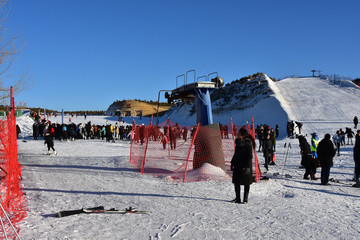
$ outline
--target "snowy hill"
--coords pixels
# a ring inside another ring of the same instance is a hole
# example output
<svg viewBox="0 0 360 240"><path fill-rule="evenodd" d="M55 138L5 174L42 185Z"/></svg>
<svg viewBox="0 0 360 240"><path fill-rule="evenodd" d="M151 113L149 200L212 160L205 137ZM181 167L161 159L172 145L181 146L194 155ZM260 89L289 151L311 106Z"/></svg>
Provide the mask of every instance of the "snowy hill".
<svg viewBox="0 0 360 240"><path fill-rule="evenodd" d="M347 81L348 84L337 85L332 82L331 81L317 78L288 78L272 84L270 85L275 93L275 97L281 102L281 105L287 113L290 119L302 121L351 121L355 115L359 113L360 109L359 105L360 93L360 88L351 82Z"/></svg>
<svg viewBox="0 0 360 240"><path fill-rule="evenodd" d="M231 116L235 124L244 124L254 116L255 124L261 124L265 123L273 127L277 124L282 127L281 135L285 135L285 127L288 120L294 120L306 123L308 132L317 131L311 126L313 122L319 122L324 121L337 123L341 122L351 124L352 120L355 115L359 115L360 109L359 105L360 93L360 88L351 82L347 81L340 82L335 83L331 81L313 77L305 78L290 78L274 82L265 74L260 77L243 81L236 81L216 91L212 95L212 105L214 122L218 122L224 124L229 123ZM187 104L184 103L172 108L169 112L168 116L172 119L185 122L181 124L191 124L196 122L196 114L190 114L195 112L193 103Z"/></svg>

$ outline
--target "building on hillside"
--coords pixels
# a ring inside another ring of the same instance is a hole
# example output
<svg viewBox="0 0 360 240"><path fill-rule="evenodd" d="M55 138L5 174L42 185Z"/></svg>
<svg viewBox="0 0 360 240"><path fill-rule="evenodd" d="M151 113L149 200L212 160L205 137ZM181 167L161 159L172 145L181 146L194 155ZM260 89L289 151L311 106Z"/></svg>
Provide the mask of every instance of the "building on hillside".
<svg viewBox="0 0 360 240"><path fill-rule="evenodd" d="M155 115L157 111L157 103L151 103L143 101L133 100L125 100L121 101L117 101L110 105L106 112L107 115L118 116L126 116L137 117ZM168 110L171 106L170 105L166 106L162 105L159 108L159 112L163 112Z"/></svg>

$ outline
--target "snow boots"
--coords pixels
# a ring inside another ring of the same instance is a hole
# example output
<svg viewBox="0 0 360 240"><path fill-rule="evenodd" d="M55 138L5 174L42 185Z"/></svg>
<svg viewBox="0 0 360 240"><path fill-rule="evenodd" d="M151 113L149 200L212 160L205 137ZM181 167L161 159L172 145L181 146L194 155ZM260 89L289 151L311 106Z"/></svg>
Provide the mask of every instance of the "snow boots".
<svg viewBox="0 0 360 240"><path fill-rule="evenodd" d="M360 188L360 179L358 178L356 182L352 187Z"/></svg>

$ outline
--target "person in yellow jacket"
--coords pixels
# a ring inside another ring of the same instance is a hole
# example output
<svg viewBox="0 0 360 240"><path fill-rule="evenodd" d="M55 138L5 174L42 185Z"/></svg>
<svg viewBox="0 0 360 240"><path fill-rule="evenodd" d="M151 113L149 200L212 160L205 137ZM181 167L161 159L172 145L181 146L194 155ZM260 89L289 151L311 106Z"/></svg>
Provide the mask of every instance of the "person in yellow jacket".
<svg viewBox="0 0 360 240"><path fill-rule="evenodd" d="M319 143L319 139L317 134L315 133L310 134L312 135L311 142L311 149L312 155L314 158L318 158L317 153L317 147Z"/></svg>

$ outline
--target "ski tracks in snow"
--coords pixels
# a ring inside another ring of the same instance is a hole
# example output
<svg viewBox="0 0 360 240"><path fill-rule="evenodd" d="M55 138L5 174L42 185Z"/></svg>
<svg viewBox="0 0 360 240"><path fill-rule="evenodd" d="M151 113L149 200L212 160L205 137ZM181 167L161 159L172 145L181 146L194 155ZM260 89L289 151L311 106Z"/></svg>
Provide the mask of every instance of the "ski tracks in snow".
<svg viewBox="0 0 360 240"><path fill-rule="evenodd" d="M155 235L154 237L150 236L149 239L153 240L170 239L168 238L178 237L178 234L190 223L189 221L184 223L178 224L173 223L175 222L171 222L168 224L162 224L159 228L160 232L155 233Z"/></svg>

